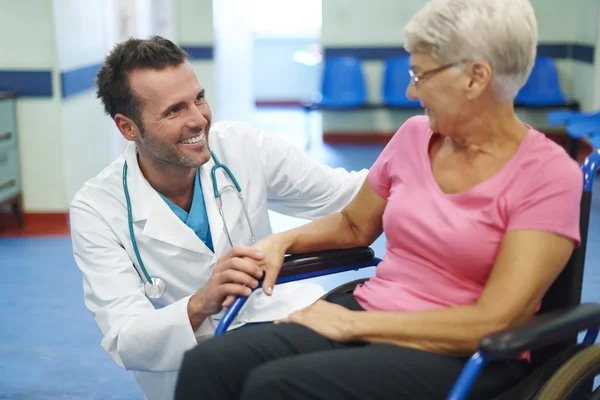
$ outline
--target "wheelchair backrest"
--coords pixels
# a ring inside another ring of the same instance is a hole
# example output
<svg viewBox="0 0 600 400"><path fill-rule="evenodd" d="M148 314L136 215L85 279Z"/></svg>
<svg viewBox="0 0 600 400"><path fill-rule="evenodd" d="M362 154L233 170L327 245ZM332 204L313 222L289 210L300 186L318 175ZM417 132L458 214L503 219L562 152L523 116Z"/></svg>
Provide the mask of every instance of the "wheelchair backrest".
<svg viewBox="0 0 600 400"><path fill-rule="evenodd" d="M600 150L595 150L581 166L584 173L584 187L580 207L580 227L581 243L579 247L575 249L566 266L544 296L538 315L549 312L575 306L581 303L582 288L587 241L592 195L592 185L598 169L600 158ZM567 340L539 350L532 353L532 364L534 368L543 364L549 359L568 347L577 343L577 335Z"/></svg>

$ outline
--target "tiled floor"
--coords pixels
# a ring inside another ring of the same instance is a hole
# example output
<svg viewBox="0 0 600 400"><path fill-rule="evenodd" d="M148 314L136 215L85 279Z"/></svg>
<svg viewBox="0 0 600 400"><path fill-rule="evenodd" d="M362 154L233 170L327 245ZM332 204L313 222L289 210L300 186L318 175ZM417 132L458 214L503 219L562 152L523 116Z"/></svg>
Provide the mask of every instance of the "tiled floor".
<svg viewBox="0 0 600 400"><path fill-rule="evenodd" d="M111 361L100 346L100 335L82 301L81 276L74 262L69 238L61 231L62 236L0 238L0 267L2 275L0 282L0 320L2 325L0 339L0 399L50 400L55 399L81 400L86 399L119 399L124 400L143 399L131 374L122 370ZM337 167L352 169L369 168L381 150L382 146L324 146L316 136L312 142L311 154L316 159ZM593 190L597 195L593 202L583 296L584 301L600 301L600 183ZM284 135L299 146L303 146L305 119L301 113L286 111L257 112L254 124ZM372 270L317 279L327 288L357 277L370 275ZM273 221L276 230L289 228L303 221L276 215ZM372 246L379 256L385 251L383 236ZM314 115L312 122L318 131L318 115Z"/></svg>

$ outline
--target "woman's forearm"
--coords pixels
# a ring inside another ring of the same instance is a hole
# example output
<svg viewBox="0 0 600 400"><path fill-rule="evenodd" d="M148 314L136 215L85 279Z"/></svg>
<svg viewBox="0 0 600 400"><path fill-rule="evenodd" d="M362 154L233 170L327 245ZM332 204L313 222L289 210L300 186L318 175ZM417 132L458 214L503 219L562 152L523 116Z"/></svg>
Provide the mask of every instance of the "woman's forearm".
<svg viewBox="0 0 600 400"><path fill-rule="evenodd" d="M469 356L477 350L480 340L487 335L505 328L518 321L510 321L506 318L490 315L477 306L462 306L458 307L417 312L355 312L349 325L349 336L354 340L376 343L388 343L455 356Z"/></svg>
<svg viewBox="0 0 600 400"><path fill-rule="evenodd" d="M320 219L290 231L278 234L288 253L302 253L334 249L368 246L382 233L382 218L387 201L376 194L372 188L367 178L355 197L342 211Z"/></svg>
<svg viewBox="0 0 600 400"><path fill-rule="evenodd" d="M360 235L358 231L343 212L339 212L289 231L278 234L285 244L288 253L294 254L333 249L349 248L354 247L368 245Z"/></svg>

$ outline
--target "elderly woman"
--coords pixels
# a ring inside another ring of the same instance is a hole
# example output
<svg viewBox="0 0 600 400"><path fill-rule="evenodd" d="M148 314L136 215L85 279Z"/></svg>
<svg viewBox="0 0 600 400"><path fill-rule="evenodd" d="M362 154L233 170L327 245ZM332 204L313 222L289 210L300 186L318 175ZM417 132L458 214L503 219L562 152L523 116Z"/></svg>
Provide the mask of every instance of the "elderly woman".
<svg viewBox="0 0 600 400"><path fill-rule="evenodd" d="M384 231L388 249L374 276L351 293L334 295L273 324L241 329L203 343L185 355L176 393L177 398L234 399L444 399L482 337L499 330L525 322L536 310L546 290L564 267L575 246L579 245L579 207L583 179L579 167L559 146L516 118L512 100L529 75L536 55L537 28L534 11L527 0L431 0L404 28L406 50L411 54L412 79L406 95L420 100L428 115L408 119L381 153L357 197L341 212L293 230L268 237L255 245L264 252L265 292L269 293L285 254L369 245ZM527 374L527 354L515 360L487 365L473 388L473 398L488 399L512 386Z"/></svg>

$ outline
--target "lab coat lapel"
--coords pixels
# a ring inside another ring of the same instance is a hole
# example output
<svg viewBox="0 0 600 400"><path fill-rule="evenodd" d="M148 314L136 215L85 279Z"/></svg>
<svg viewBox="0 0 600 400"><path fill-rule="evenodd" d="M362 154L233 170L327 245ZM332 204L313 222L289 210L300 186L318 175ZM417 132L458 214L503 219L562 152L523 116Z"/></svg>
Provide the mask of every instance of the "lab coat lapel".
<svg viewBox="0 0 600 400"><path fill-rule="evenodd" d="M128 165L128 183L132 205L132 211L134 223L144 222L143 234L154 239L195 252L212 256L212 252L208 248L189 227L179 219L157 192L151 186L143 175L139 167L135 147L128 149L126 157Z"/></svg>
<svg viewBox="0 0 600 400"><path fill-rule="evenodd" d="M210 172L215 164L213 158L201 167L201 175L203 191L216 257L219 257L230 250L231 246L229 242L214 193L214 187ZM235 243L235 231L240 229L238 222L242 212L241 205L238 200L235 191L230 188L225 188L232 183L220 167L216 172L216 184L223 202L222 208L227 226L233 241L233 245L248 245L245 243Z"/></svg>

